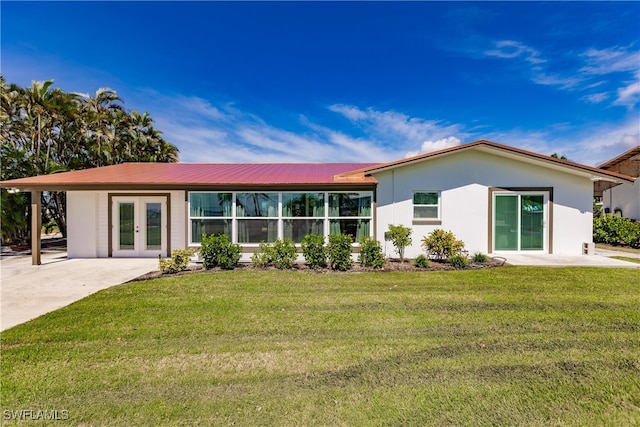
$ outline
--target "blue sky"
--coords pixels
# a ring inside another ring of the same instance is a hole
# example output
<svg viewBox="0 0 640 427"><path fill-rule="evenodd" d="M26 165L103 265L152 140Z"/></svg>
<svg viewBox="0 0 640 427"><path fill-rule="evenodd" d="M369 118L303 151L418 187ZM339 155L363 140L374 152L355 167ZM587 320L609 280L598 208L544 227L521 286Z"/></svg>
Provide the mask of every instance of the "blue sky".
<svg viewBox="0 0 640 427"><path fill-rule="evenodd" d="M100 86L112 88L124 99L126 108L149 112L166 139L179 147L181 162L280 162L387 161L482 138L545 154L556 152L578 162L596 166L640 143L640 2L227 2L15 2L1 1L1 70L7 81L29 87L32 80L54 79L55 86L70 92L94 93Z"/></svg>

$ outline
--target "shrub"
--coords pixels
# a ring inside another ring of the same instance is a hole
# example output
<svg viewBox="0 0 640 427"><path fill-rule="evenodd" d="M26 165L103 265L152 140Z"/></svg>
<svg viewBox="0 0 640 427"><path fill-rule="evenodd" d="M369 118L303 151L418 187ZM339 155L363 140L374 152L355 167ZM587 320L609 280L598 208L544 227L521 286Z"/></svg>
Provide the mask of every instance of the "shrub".
<svg viewBox="0 0 640 427"><path fill-rule="evenodd" d="M271 248L271 259L276 268L281 269L291 269L295 264L297 257L297 251L294 242L288 238L284 238L283 240L277 239Z"/></svg>
<svg viewBox="0 0 640 427"><path fill-rule="evenodd" d="M391 241L396 251L400 257L400 261L404 263L404 251L407 246L411 245L412 241L411 237L412 229L401 225L397 225L389 224L389 229L385 235L386 239Z"/></svg>
<svg viewBox="0 0 640 427"><path fill-rule="evenodd" d="M480 252L476 252L473 256L473 261L477 263L483 263L483 264L488 262L488 256Z"/></svg>
<svg viewBox="0 0 640 427"><path fill-rule="evenodd" d="M267 243L261 241L258 251L254 253L251 257L253 264L259 267L265 267L272 263L272 247Z"/></svg>
<svg viewBox="0 0 640 427"><path fill-rule="evenodd" d="M439 260L444 260L448 259L452 256L459 254L464 248L464 242L457 240L452 232L441 229L435 229L426 237L422 238L422 246L430 257Z"/></svg>
<svg viewBox="0 0 640 427"><path fill-rule="evenodd" d="M640 249L640 223L635 223L628 218L620 217L616 215L603 215L593 219L593 239L595 243L604 243L614 245L625 245Z"/></svg>
<svg viewBox="0 0 640 427"><path fill-rule="evenodd" d="M448 262L457 269L462 269L466 268L468 264L467 257L461 254L455 254L457 255L453 255L448 258Z"/></svg>
<svg viewBox="0 0 640 427"><path fill-rule="evenodd" d="M195 251L192 247L187 249L173 249L171 258L167 258L159 260L159 268L164 274L171 273L169 274L175 273L186 270L192 256L194 255Z"/></svg>
<svg viewBox="0 0 640 427"><path fill-rule="evenodd" d="M306 263L312 269L325 267L327 263L327 249L325 246L325 241L324 236L316 234L306 234L301 243L303 255Z"/></svg>
<svg viewBox="0 0 640 427"><path fill-rule="evenodd" d="M380 242L367 236L360 239L360 246L359 261L362 266L377 269L382 267L385 263L385 259Z"/></svg>
<svg viewBox="0 0 640 427"><path fill-rule="evenodd" d="M351 253L352 238L350 235L342 234L333 234L329 236L327 248L329 263L330 267L334 270L345 271L351 268L353 264Z"/></svg>
<svg viewBox="0 0 640 427"><path fill-rule="evenodd" d="M203 235L200 253L203 260L203 265L205 269L210 269L218 266L224 269L234 269L238 264L241 254L241 245L233 244L229 236L225 234L214 234L212 235Z"/></svg>
<svg viewBox="0 0 640 427"><path fill-rule="evenodd" d="M430 263L429 264L429 260L422 254L418 256L413 260L413 265L417 268L428 268Z"/></svg>

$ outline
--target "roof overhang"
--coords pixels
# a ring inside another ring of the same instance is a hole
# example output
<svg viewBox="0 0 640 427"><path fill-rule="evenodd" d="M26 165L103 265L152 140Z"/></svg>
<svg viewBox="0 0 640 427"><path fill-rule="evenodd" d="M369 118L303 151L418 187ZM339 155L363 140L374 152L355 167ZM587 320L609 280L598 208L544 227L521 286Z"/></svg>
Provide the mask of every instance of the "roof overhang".
<svg viewBox="0 0 640 427"><path fill-rule="evenodd" d="M543 167L585 177L595 181L606 181L618 184L623 183L633 183L635 178L625 175L569 161L512 147L485 140L477 141L440 150L364 169L365 175L371 175L405 166L433 160L454 154L470 150L475 150Z"/></svg>

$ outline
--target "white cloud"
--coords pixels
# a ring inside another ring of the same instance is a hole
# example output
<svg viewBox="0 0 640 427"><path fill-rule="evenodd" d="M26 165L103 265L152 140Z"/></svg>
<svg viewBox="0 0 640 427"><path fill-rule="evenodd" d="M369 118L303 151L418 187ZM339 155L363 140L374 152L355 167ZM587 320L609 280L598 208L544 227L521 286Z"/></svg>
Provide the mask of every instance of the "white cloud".
<svg viewBox="0 0 640 427"><path fill-rule="evenodd" d="M562 124L537 131L532 131L525 129L514 129L486 134L487 139L542 154L548 155L555 153L566 156L569 160L592 166L596 166L640 144L640 127L637 116L632 116L620 122L614 123L605 123L597 122L581 126L569 126Z"/></svg>
<svg viewBox="0 0 640 427"><path fill-rule="evenodd" d="M495 42L494 41L495 49L485 51L485 55L507 59L520 58L532 64L537 64L546 63L545 59L540 58L540 53L536 50L517 41L511 40L503 40Z"/></svg>
<svg viewBox="0 0 640 427"><path fill-rule="evenodd" d="M626 86L619 88L617 94L617 98L613 104L619 105L623 105L631 108L640 102L640 71L635 74L634 80Z"/></svg>
<svg viewBox="0 0 640 427"><path fill-rule="evenodd" d="M580 56L586 58L586 65L579 71L589 74L601 75L616 72L636 72L640 67L640 51L628 51L619 47L605 49L589 49Z"/></svg>
<svg viewBox="0 0 640 427"><path fill-rule="evenodd" d="M461 144L463 142L458 138L453 136L449 136L435 141L429 140L423 142L420 148L419 152L414 151L406 153L405 157L412 157L422 153L426 153L443 149Z"/></svg>
<svg viewBox="0 0 640 427"><path fill-rule="evenodd" d="M559 74L548 74L540 70L534 70L531 79L534 83L547 86L557 86L564 90L571 89L575 88L585 81L585 79L578 76L570 76L566 77Z"/></svg>
<svg viewBox="0 0 640 427"><path fill-rule="evenodd" d="M353 106L343 105L333 105L328 108L350 120L366 134L368 139L379 145L388 146L393 153L398 154L409 152L423 152L428 147L439 147L443 144L452 144L454 140L460 141L458 137L468 137L462 130L462 126L458 124L451 124L438 120L429 120L410 116L403 113L392 111L378 111L371 108L363 110Z"/></svg>
<svg viewBox="0 0 640 427"><path fill-rule="evenodd" d="M596 104L604 101L609 98L609 94L605 92L599 92L601 93L596 93L588 95L583 96L581 99L590 103Z"/></svg>
<svg viewBox="0 0 640 427"><path fill-rule="evenodd" d="M618 92L613 105L623 105L631 108L639 102L640 94L639 72L640 66L640 50L632 50L628 48L614 47L603 49L589 48L575 58L583 64L573 69L566 69L561 72L553 72L549 71L550 66L547 60L542 59L539 51L520 42L512 40L502 40L494 42L495 48L484 52L486 56L504 59L515 59L524 61L527 66L528 78L533 82L540 85L557 87L562 90L575 91L585 91L595 88L613 84L613 90ZM591 103L600 103L615 96L611 93L607 93L602 90L598 93L584 95L579 99ZM635 77L634 81L623 86L617 83L626 81L618 76L610 81L601 79L605 76L609 76L615 73L633 73Z"/></svg>

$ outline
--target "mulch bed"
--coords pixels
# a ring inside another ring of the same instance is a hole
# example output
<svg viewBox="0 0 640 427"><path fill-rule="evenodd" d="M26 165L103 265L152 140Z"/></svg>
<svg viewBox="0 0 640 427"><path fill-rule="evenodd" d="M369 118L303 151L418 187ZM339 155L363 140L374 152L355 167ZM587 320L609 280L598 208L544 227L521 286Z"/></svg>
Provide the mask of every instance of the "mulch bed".
<svg viewBox="0 0 640 427"><path fill-rule="evenodd" d="M267 267L258 267L251 263L241 263L236 267L235 271L294 271L319 274L348 274L370 272L380 273L400 271L409 272L444 271L452 271L457 269L445 262L430 261L428 268L416 268L409 259L402 263L395 259L391 259L386 261L382 269L377 269L363 267L356 262L351 269L346 271L338 271L328 268L312 269L303 263L298 263L290 270L279 270L275 267L271 266ZM181 272L170 274L164 274L159 270L148 273L133 280L135 281L146 280L169 276L178 276L204 272L211 273L226 271L218 267L207 270L203 268L202 264L190 264L186 270ZM484 263L480 263L470 262L464 270L474 270L488 268L496 268L504 265L504 258L489 258L488 262Z"/></svg>

